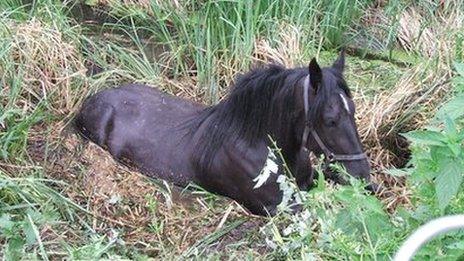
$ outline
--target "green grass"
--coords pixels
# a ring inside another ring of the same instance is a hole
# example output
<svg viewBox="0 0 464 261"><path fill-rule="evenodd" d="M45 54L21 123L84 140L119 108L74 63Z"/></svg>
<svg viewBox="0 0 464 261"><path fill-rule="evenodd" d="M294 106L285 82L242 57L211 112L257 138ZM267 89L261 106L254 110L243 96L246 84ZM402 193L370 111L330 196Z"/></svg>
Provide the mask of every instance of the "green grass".
<svg viewBox="0 0 464 261"><path fill-rule="evenodd" d="M259 2L245 1L187 1L180 7L172 6L173 2L160 5L153 1L147 6L127 5L116 2L109 6L111 14L126 21L116 26L128 32L147 35L166 45L169 50L169 65L172 69L174 75L196 72L197 82L196 88L205 90L207 98L211 101L217 101L219 90L231 81L231 75L249 68L253 57L256 53L256 41L262 37L270 41L271 46L278 44L281 40L279 36L280 32L294 28L298 30L300 34L298 41L306 48L334 48L342 45L344 36L343 32L360 17L362 11L371 1L336 2L323 0L315 1L302 0L289 2L268 0ZM220 75L224 75L228 78L223 79Z"/></svg>
<svg viewBox="0 0 464 261"><path fill-rule="evenodd" d="M352 187L335 187L320 179L317 188L306 195L305 204L310 216L282 214L271 219L246 216L236 205L210 193L198 192L196 198L186 203L178 200L171 188L162 182L155 183L142 179L109 161L109 157L79 144L76 138L66 136L66 126L85 97L98 90L127 82L147 83L176 95L210 104L222 98L237 74L261 63L278 62L290 66L306 65L312 57L317 57L321 64L328 65L336 58L338 47L347 46L355 51L347 59L346 77L358 107L360 132L371 153L377 172L385 172L384 166L391 166L393 151L388 150L382 142L396 136L400 132L424 126L451 88L452 63L463 59L463 36L456 24L462 14L463 1L448 1L443 8L432 1L413 2L391 1L374 11L385 19L369 24L364 21L374 1L355 0L351 2L319 0L279 1L272 0L252 1L178 1L148 1L147 5L117 1L82 1L110 16L111 23L92 25L78 23L71 9L80 3L54 0L39 0L27 5L17 0L0 2L0 239L2 255L13 260L23 256L27 259L75 259L126 258L144 260L150 257L176 259L180 257L220 259L230 257L252 259L304 258L329 259L388 259L412 230L432 217L463 211L461 194L457 194L443 213L437 205L434 188L409 180L406 186L392 188L410 193L411 205L402 203L386 212L384 204L372 196L365 195L360 182L354 181ZM419 255L425 258L444 253L457 256L463 251L453 243L463 235L453 234L431 242ZM400 18L412 9L418 13L419 28L405 27ZM99 74L88 75L85 68L90 62L103 70ZM432 27L434 43L422 36ZM409 39L405 30L411 30L418 35ZM113 186L113 194L103 189L109 184ZM92 181L99 185L91 190Z"/></svg>

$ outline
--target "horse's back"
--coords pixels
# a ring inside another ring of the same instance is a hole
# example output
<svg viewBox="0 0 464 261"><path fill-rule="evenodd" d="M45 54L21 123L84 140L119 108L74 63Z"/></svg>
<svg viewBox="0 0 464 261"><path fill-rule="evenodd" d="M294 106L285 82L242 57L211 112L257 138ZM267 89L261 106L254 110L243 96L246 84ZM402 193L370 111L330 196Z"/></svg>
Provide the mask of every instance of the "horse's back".
<svg viewBox="0 0 464 261"><path fill-rule="evenodd" d="M183 148L188 141L188 130L182 126L184 122L201 110L203 106L164 93L154 88L143 85L127 85L121 87L103 90L88 98L84 103L75 120L76 127L83 135L99 145L108 149L114 158L127 160L131 162L147 174L167 179L179 184L186 183L189 175L189 155ZM171 163L173 159L183 159L175 164Z"/></svg>
<svg viewBox="0 0 464 261"><path fill-rule="evenodd" d="M182 116L182 114L191 114L192 112L203 108L204 106L175 96L164 93L155 88L146 85L136 84L131 84L103 90L89 97L86 101L84 105L94 102L98 102L103 103L121 108L128 107L126 108L133 107L136 103L139 110L150 110L157 106L161 108L156 111L160 111L164 109L175 109L170 113L175 114L180 114L177 116Z"/></svg>

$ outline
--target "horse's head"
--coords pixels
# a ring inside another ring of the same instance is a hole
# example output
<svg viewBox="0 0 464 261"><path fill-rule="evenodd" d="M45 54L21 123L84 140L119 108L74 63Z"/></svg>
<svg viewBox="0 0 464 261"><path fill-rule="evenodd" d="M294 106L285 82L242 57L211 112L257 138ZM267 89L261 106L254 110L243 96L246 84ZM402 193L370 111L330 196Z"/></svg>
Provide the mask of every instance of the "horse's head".
<svg viewBox="0 0 464 261"><path fill-rule="evenodd" d="M365 179L366 181L370 181L370 165L368 159L363 152L362 145L358 133L354 117L355 113L355 105L351 97L350 92L343 77L343 73L345 61L343 51L332 66L321 69L314 58L309 65L309 77L306 78L304 84L304 98L308 101L305 107L305 114L308 121L307 126L303 135L308 135L304 139L307 147L317 155L324 154L327 161L334 162L338 162L345 167L346 171L352 176ZM325 174L330 178L338 182L345 183L342 177L331 170L327 169Z"/></svg>

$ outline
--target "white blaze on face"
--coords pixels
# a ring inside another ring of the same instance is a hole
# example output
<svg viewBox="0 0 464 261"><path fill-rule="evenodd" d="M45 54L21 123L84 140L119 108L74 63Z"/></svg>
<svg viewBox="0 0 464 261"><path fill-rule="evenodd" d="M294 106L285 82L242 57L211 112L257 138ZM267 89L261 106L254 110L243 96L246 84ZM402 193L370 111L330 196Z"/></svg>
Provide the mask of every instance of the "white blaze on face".
<svg viewBox="0 0 464 261"><path fill-rule="evenodd" d="M348 101L347 101L345 96L341 93L339 93L340 96L345 108L348 113L350 113L349 104L348 106Z"/></svg>

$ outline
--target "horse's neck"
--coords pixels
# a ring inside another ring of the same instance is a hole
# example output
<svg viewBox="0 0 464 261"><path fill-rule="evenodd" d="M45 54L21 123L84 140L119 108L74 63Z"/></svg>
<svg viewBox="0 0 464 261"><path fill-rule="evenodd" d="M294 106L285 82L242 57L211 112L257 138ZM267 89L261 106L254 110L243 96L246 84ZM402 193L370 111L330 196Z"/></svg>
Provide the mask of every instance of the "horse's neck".
<svg viewBox="0 0 464 261"><path fill-rule="evenodd" d="M297 152L299 151L293 148L288 148L286 149L282 149L283 154L285 162L291 169L293 168L297 160Z"/></svg>
<svg viewBox="0 0 464 261"><path fill-rule="evenodd" d="M282 128L278 126L270 126L270 124L266 124L265 128L260 131L260 133L253 137L237 136L232 136L223 140L224 143L217 147L218 150L221 147L235 147L235 150L244 152L259 148L262 145L263 146L273 147L269 135L276 141L277 145L282 151L284 155L284 159L289 167L293 167L297 160L297 155L299 147L293 133L294 126L289 126L285 128ZM211 107L205 108L205 111L199 112L197 118L199 125L195 126L192 138L193 143L200 147L208 146L204 142L206 141L210 144L218 141L214 139L225 137L219 137L211 133L211 128L215 128L214 122L221 117L221 114L217 114L223 111L217 106L224 106L224 104L219 104ZM247 124L243 128L253 125L253 123L248 123L244 122L240 124ZM235 129L241 129L241 127L235 126ZM218 124L224 124L224 122L218 122ZM245 147L241 146L245 143ZM268 115L265 118L272 116Z"/></svg>

